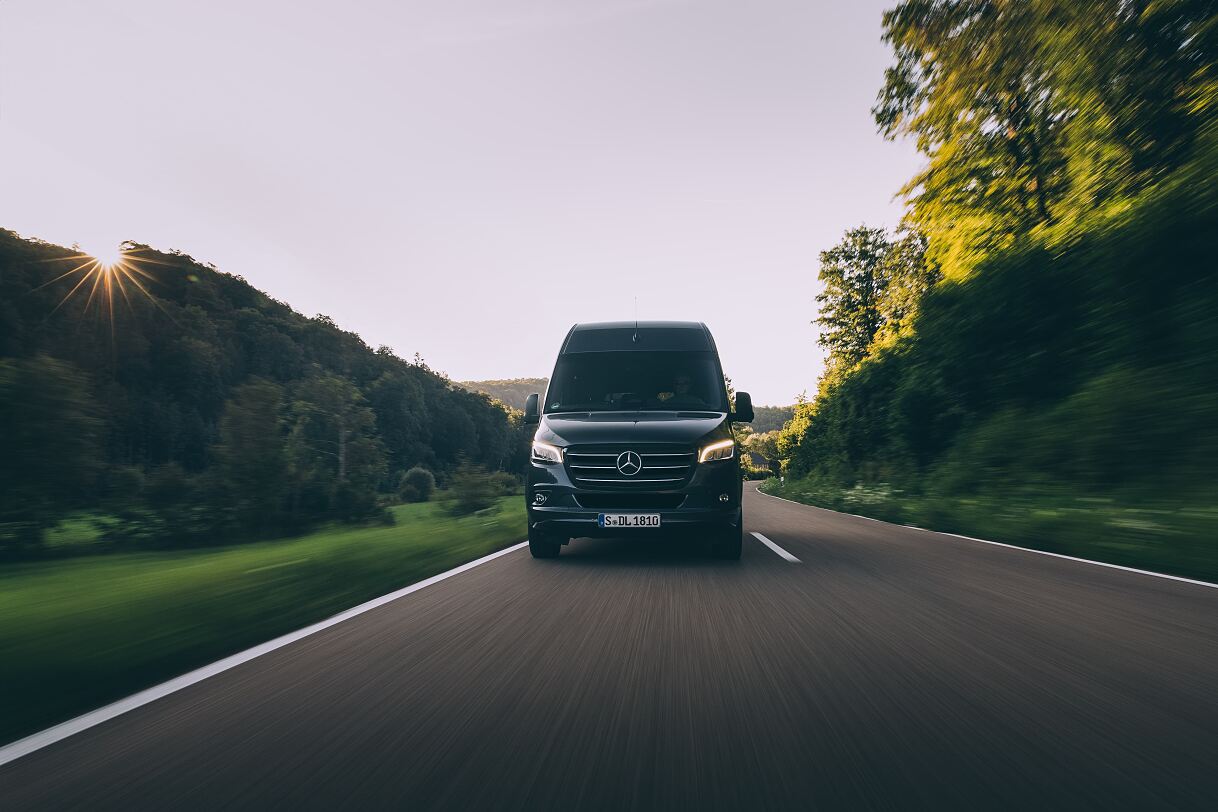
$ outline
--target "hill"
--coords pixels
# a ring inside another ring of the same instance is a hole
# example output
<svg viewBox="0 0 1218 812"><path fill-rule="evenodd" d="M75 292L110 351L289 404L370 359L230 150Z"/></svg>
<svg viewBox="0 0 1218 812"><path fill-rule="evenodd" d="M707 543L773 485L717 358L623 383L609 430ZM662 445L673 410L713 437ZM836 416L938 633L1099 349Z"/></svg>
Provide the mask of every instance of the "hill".
<svg viewBox="0 0 1218 812"><path fill-rule="evenodd" d="M0 545L31 545L66 512L91 509L115 518L108 530L112 538L205 538L273 535L327 519L355 520L379 514L381 497L394 491L402 471L421 464L443 477L464 460L494 469L519 467L518 428L503 408L433 372L421 359L403 360L387 347L373 348L323 315L308 318L244 281L185 255L128 243L122 262L108 270L75 251L0 230L0 416L6 429L0 461Z"/></svg>
<svg viewBox="0 0 1218 812"><path fill-rule="evenodd" d="M523 410L526 398L533 393L543 394L549 381L547 377L539 378L524 378L497 380L473 381L458 382L458 385L470 391L484 393L516 410Z"/></svg>
<svg viewBox="0 0 1218 812"><path fill-rule="evenodd" d="M781 429L793 417L795 408L792 404L791 406L754 406L755 417L750 426L755 434L760 434Z"/></svg>

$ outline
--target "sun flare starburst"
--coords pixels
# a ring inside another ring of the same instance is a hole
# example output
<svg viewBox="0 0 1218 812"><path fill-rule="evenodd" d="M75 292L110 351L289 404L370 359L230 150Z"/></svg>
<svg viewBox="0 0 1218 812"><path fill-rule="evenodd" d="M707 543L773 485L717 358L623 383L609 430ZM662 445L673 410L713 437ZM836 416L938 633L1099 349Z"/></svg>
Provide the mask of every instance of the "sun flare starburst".
<svg viewBox="0 0 1218 812"><path fill-rule="evenodd" d="M99 312L104 311L113 325L116 292L130 306L132 293L141 294L160 307L144 283L154 280L152 274L142 266L146 263L162 264L151 257L143 256L137 248L128 244L119 244L111 248L97 247L86 251L77 246L80 253L50 261L60 263L72 263L72 267L44 283L39 288L75 278L74 283L52 311L57 311L74 297L88 295L83 308L86 312L96 303Z"/></svg>
<svg viewBox="0 0 1218 812"><path fill-rule="evenodd" d="M123 244L111 246L88 246L82 247L83 250L81 256L90 257L104 268L113 268L122 264L125 253Z"/></svg>

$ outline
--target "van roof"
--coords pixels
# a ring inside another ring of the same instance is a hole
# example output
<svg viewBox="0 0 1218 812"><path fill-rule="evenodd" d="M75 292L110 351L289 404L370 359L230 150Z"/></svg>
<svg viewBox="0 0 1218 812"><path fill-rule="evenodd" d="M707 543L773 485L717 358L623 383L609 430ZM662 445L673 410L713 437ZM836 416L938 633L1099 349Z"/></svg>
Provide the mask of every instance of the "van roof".
<svg viewBox="0 0 1218 812"><path fill-rule="evenodd" d="M714 342L705 324L698 322L666 321L624 321L575 324L569 332L559 354L618 351L717 351Z"/></svg>

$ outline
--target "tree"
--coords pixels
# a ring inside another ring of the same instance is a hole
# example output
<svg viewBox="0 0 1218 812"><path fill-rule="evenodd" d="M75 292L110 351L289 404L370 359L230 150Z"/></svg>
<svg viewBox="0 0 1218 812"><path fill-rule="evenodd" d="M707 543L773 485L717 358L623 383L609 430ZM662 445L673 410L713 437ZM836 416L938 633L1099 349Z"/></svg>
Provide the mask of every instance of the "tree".
<svg viewBox="0 0 1218 812"><path fill-rule="evenodd" d="M1212 0L1095 0L1086 4L1065 4L1036 0L1039 39L1045 67L1065 106L1072 111L1068 132L1073 184L1089 196L1078 195L1077 205L1087 205L1106 194L1133 192L1182 163L1199 132L1213 122L1218 78L1214 70L1218 57L1218 4Z"/></svg>
<svg viewBox="0 0 1218 812"><path fill-rule="evenodd" d="M911 135L930 162L904 189L912 199L911 218L953 268L968 269L979 251L1004 245L1011 236L1052 220L1061 191L1063 106L1042 68L1042 54L1034 31L1037 18L1031 4L998 0L906 0L884 14L885 39L894 49L896 63L886 70L885 81L873 113L884 136Z"/></svg>
<svg viewBox="0 0 1218 812"><path fill-rule="evenodd" d="M748 451L760 454L768 460L778 459L779 455L777 441L780 430L773 430L765 433L754 433L747 438L746 447Z"/></svg>
<svg viewBox="0 0 1218 812"><path fill-rule="evenodd" d="M215 473L225 509L231 513L241 531L261 536L278 525L287 486L284 431L282 418L283 394L280 386L262 379L253 379L235 389L225 408L219 429L220 439L215 449L216 466Z"/></svg>
<svg viewBox="0 0 1218 812"><path fill-rule="evenodd" d="M356 387L350 381L323 373L298 385L292 409L293 423L289 439L289 456L295 481L294 503L297 513L329 513L344 519L367 517L375 512L376 490L385 472L386 465L383 447L377 434L375 416Z"/></svg>
<svg viewBox="0 0 1218 812"><path fill-rule="evenodd" d="M793 460L803 449L805 439L816 413L815 402L808 399L805 393L801 393L797 398L792 417L778 433L775 441L778 457L783 460ZM806 473L810 466L800 466L794 473Z"/></svg>
<svg viewBox="0 0 1218 812"><path fill-rule="evenodd" d="M0 359L0 491L0 540L19 545L39 543L45 530L55 524L70 507L81 502L101 466L100 422L94 413L86 376L72 364L44 356L25 359Z"/></svg>
<svg viewBox="0 0 1218 812"><path fill-rule="evenodd" d="M928 242L925 236L919 232L907 228L898 231L890 241L884 264L885 268L886 287L879 305L879 313L881 321L880 335L886 339L894 339L911 324L918 311L919 305L928 290L942 278L939 266L927 256Z"/></svg>
<svg viewBox="0 0 1218 812"><path fill-rule="evenodd" d="M966 277L985 256L1011 247L1033 230L1054 228L1065 240L1098 205L1118 204L1181 164L1199 135L1213 125L1218 108L1218 4L1212 0L1112 0L1067 4L1051 0L903 0L884 15L885 38L896 56L872 112L885 137L912 136L929 163L903 190L911 202L910 221L929 238L929 251L950 279Z"/></svg>
<svg viewBox="0 0 1218 812"><path fill-rule="evenodd" d="M832 379L853 368L870 353L878 340L884 337L895 337L916 313L918 302L939 278L938 267L929 262L926 255L926 238L916 232L904 230L891 239L885 230L863 225L847 231L839 243L821 254L820 279L825 288L816 298L821 310L815 323L822 327L818 342L829 351L828 368Z"/></svg>
<svg viewBox="0 0 1218 812"><path fill-rule="evenodd" d="M434 464L434 454L431 447L431 421L424 392L415 375L406 370L392 370L382 374L367 387L367 401L375 413L378 431L386 447L390 472L400 472L420 463Z"/></svg>
<svg viewBox="0 0 1218 812"><path fill-rule="evenodd" d="M817 342L829 352L829 368L850 369L864 357L883 324L883 300L888 284L886 261L890 246L884 230L860 226L846 232L840 243L820 255L821 265L819 277L825 290L816 296L821 311L815 323L823 328Z"/></svg>
<svg viewBox="0 0 1218 812"><path fill-rule="evenodd" d="M240 279L177 252L160 252L141 244L128 244L123 263L146 284L116 294L113 313L89 303L90 281L78 288L84 270L79 251L24 238L0 228L0 356L32 364L39 355L61 360L88 376L87 410L105 423L97 428L96 469L101 487L92 488L65 477L66 488L49 478L47 499L61 511L105 509L110 515L148 515L148 491L122 485L176 471L214 498L190 503L202 530L209 519L222 519L231 533L236 518L229 508L237 492L221 486L236 470L255 469L252 450L246 457L232 438L260 434L256 429L225 428L225 416L241 399L236 390L257 378L284 390L282 473L291 480L283 502L295 506L299 521L339 516L338 501L355 502L354 516L376 501L376 488L388 495L396 488L400 472L420 463L443 477L463 453L476 463L519 470L528 463L519 420L484 396L453 392L453 383L417 358L410 362L386 348L374 349L326 317L306 318ZM372 434L356 426L344 441L322 423L333 420L295 409L297 401L320 402L312 378L344 379L376 415ZM249 481L268 486L237 509L250 521L271 520L255 504L269 505L277 483L251 472ZM390 466L379 466L372 450L370 468L385 471L373 487L365 487L359 458L376 438ZM268 413L250 404L262 417L242 416L269 427ZM274 529L269 525L245 529L260 535ZM346 476L337 474L346 455Z"/></svg>

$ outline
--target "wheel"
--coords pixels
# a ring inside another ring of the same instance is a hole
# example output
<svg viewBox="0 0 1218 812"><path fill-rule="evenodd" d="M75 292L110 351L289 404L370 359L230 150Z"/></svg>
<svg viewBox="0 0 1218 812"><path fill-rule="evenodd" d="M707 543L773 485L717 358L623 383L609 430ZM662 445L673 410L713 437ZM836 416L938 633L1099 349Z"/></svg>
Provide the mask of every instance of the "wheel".
<svg viewBox="0 0 1218 812"><path fill-rule="evenodd" d="M710 546L711 555L716 558L727 560L739 560L742 552L742 525L730 525L724 528L716 530Z"/></svg>
<svg viewBox="0 0 1218 812"><path fill-rule="evenodd" d="M529 547L532 557L538 559L559 557L562 544L561 539L556 538L537 529L529 527Z"/></svg>

